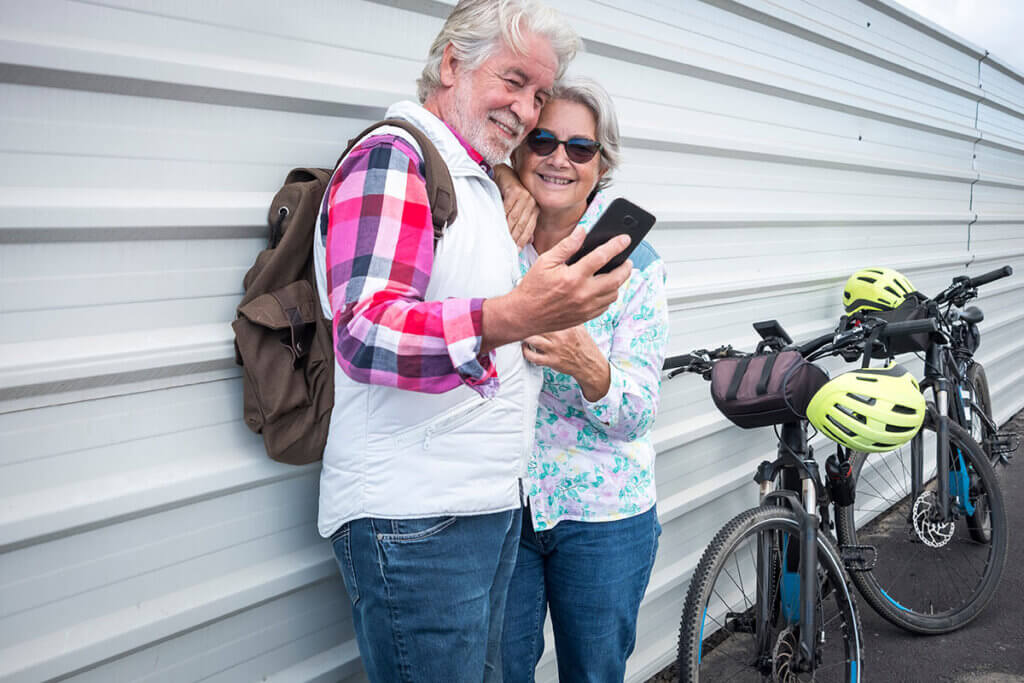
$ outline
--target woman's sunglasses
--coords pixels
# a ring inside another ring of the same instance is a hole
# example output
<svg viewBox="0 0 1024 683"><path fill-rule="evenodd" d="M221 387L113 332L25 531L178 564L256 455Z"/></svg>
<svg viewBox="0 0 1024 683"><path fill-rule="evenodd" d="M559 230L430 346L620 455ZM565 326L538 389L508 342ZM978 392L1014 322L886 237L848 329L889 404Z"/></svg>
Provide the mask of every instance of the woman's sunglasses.
<svg viewBox="0 0 1024 683"><path fill-rule="evenodd" d="M543 157L552 154L560 144L565 146L566 155L572 162L581 164L589 162L601 148L601 144L594 140L583 137L574 137L567 140L560 140L550 131L538 128L530 132L526 138L526 143L529 149L537 155Z"/></svg>

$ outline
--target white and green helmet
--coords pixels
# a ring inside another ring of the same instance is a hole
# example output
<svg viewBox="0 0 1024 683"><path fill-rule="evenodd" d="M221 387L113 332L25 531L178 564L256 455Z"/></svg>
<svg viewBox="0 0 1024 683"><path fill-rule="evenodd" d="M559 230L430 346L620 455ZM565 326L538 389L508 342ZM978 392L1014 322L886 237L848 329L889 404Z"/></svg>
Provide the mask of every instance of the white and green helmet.
<svg viewBox="0 0 1024 683"><path fill-rule="evenodd" d="M923 424L926 408L925 400L914 377L902 365L892 364L885 368L863 368L844 373L826 383L812 398L807 408L807 418L819 431L837 443L861 452L885 452L893 450L911 440Z"/></svg>
<svg viewBox="0 0 1024 683"><path fill-rule="evenodd" d="M846 314L851 314L860 310L871 311L887 311L896 309L907 296L916 290L907 278L899 272L888 268L873 267L860 270L850 276L845 286L843 296Z"/></svg>

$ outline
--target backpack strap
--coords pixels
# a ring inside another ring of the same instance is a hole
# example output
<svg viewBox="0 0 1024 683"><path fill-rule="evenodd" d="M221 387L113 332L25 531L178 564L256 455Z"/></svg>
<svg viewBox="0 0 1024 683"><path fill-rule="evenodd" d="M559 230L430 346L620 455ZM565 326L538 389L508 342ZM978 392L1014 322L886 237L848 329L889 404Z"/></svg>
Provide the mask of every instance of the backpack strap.
<svg viewBox="0 0 1024 683"><path fill-rule="evenodd" d="M385 126L396 126L408 132L416 141L423 155L427 196L431 212L435 245L443 233L444 229L457 218L457 207L454 186L446 163L435 146L426 134L410 122L402 119L393 118L377 122L368 127L349 141L348 145L335 165L335 169L360 140L376 129Z"/></svg>

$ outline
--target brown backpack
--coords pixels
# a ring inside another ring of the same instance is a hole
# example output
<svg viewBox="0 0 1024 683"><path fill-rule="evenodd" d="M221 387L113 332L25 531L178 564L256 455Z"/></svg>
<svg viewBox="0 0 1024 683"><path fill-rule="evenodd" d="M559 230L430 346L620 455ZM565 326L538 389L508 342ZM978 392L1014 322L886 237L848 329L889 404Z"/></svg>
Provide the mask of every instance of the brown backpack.
<svg viewBox="0 0 1024 683"><path fill-rule="evenodd" d="M317 291L312 247L323 198L333 171L320 168L293 168L271 203L268 218L270 233L267 248L260 252L242 281L245 290L234 323L236 363L243 367L244 421L251 430L262 435L269 458L298 466L322 459L334 400L334 358L331 321L323 316ZM447 165L427 136L408 121L390 119L373 124L349 142L335 169L358 141L379 126L397 126L410 133L418 143L424 159L428 199L431 206L435 245L447 225L454 221L457 214L454 189Z"/></svg>

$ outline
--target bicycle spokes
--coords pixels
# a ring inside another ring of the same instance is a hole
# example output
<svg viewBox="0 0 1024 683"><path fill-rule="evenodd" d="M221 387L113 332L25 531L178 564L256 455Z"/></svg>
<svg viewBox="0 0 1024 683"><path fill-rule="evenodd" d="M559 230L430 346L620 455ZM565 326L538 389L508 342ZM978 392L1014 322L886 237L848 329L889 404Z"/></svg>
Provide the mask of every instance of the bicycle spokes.
<svg viewBox="0 0 1024 683"><path fill-rule="evenodd" d="M779 520L766 520L760 528L716 537L698 568L690 592L701 591L699 621L693 630L700 681L751 680L794 681L849 681L859 662L859 636L854 620L856 611L841 572L841 561L836 550L824 560L819 548L819 565L816 578L817 592L813 624L801 624L801 601L799 525L794 514L780 508L759 508L740 516L780 516ZM800 644L805 627L813 629L813 675L809 670L811 665L800 652ZM842 582L839 591L834 587L837 581Z"/></svg>

